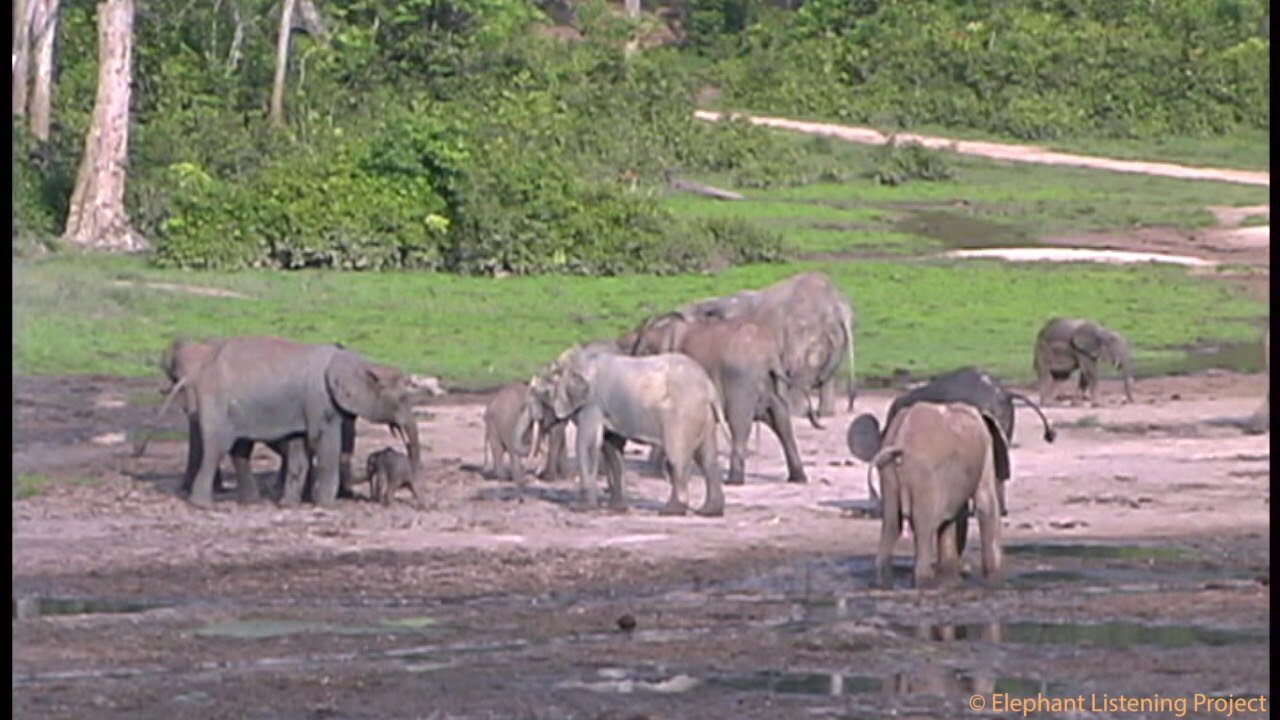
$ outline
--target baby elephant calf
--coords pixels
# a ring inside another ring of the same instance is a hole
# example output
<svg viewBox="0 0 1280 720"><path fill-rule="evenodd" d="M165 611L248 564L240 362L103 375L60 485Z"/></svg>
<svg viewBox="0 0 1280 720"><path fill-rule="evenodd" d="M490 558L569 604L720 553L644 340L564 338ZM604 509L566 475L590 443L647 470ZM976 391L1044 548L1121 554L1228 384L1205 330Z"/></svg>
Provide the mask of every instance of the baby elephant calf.
<svg viewBox="0 0 1280 720"><path fill-rule="evenodd" d="M486 407L483 415L485 430L485 458L484 473L493 476L502 476L505 461L508 479L523 483L525 472L522 461L538 443L538 436L544 422L542 406L530 391L528 383L516 383L504 385Z"/></svg>
<svg viewBox="0 0 1280 720"><path fill-rule="evenodd" d="M387 447L379 451L370 454L367 459L366 472L370 485L372 499L385 505L389 504L393 493L402 487L409 487L419 508L425 507L425 492L418 487L419 483L414 476L407 456L391 447Z"/></svg>

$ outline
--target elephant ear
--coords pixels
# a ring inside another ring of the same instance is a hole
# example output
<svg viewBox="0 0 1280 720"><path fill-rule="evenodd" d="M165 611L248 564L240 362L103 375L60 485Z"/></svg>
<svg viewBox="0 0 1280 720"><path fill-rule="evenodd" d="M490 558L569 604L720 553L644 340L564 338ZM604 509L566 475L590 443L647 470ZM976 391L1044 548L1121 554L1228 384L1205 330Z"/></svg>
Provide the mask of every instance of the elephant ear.
<svg viewBox="0 0 1280 720"><path fill-rule="evenodd" d="M1102 348L1102 340L1097 327L1090 323L1082 326L1072 333L1070 341L1073 348L1091 357L1097 357Z"/></svg>
<svg viewBox="0 0 1280 720"><path fill-rule="evenodd" d="M857 458L865 462L870 462L879 450L882 441L879 423L874 415L867 413L859 416L851 423L847 431L847 444L852 454Z"/></svg>
<svg viewBox="0 0 1280 720"><path fill-rule="evenodd" d="M998 419L987 413L982 413L982 417L991 437L996 478L1001 481L1005 481L1011 478L1011 469L1009 457L1009 442L1002 429Z"/></svg>
<svg viewBox="0 0 1280 720"><path fill-rule="evenodd" d="M387 407L386 389L399 381L402 375L398 370L385 366L373 365L353 354L345 351L337 351L326 369L326 383L336 405L345 412L374 420L385 420L394 414L394 408Z"/></svg>
<svg viewBox="0 0 1280 720"><path fill-rule="evenodd" d="M570 369L565 372L556 387L552 403L553 412L558 419L563 419L571 416L587 402L589 391L589 386L585 377L575 370Z"/></svg>

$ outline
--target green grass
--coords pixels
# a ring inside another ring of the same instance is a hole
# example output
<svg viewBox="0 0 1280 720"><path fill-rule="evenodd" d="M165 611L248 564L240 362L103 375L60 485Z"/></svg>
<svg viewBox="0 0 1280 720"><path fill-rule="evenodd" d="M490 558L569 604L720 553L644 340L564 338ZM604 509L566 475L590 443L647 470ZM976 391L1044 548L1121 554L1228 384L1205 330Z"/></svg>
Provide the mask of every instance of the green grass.
<svg viewBox="0 0 1280 720"><path fill-rule="evenodd" d="M419 272L357 273L303 271L289 272L196 273L149 268L142 258L75 256L14 264L14 372L35 374L100 373L134 376L159 374L155 361L176 333L195 338L244 334L275 334L306 342L341 342L375 360L391 363L411 372L439 375L452 387L480 388L528 376L572 343L622 334L648 315L694 299L765 285L801 270L825 270L854 302L859 376L888 376L899 367L919 376L977 363L1012 381L1029 378L1031 341L1044 319L1055 314L1091 317L1127 335L1135 347L1135 363L1197 340L1243 342L1257 340L1257 322L1269 308L1243 298L1226 285L1170 266L1019 265L989 261L903 262L875 261L794 263L738 267L713 276L549 277L478 278ZM234 290L251 296L247 299L222 298L112 284L120 280L183 283Z"/></svg>
<svg viewBox="0 0 1280 720"><path fill-rule="evenodd" d="M12 493L12 500L21 500L35 497L43 493L56 484L88 484L95 481L83 478L63 479L57 479L37 474L19 474L14 477Z"/></svg>

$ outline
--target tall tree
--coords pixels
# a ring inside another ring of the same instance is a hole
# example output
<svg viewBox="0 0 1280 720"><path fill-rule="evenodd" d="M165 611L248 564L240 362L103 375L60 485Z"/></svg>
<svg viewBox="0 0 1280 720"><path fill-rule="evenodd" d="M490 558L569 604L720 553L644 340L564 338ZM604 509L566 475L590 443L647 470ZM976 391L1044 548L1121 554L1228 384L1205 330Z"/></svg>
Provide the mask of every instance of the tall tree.
<svg viewBox="0 0 1280 720"><path fill-rule="evenodd" d="M34 9L34 0L15 0L13 7L12 70L12 115L25 116L27 109L27 99L29 91L31 14Z"/></svg>
<svg viewBox="0 0 1280 720"><path fill-rule="evenodd" d="M91 121L70 204L63 241L92 249L135 251L146 248L146 241L131 228L124 204L128 139L132 37L134 14L134 0L101 0L97 7L99 39L99 66L97 90Z"/></svg>
<svg viewBox="0 0 1280 720"><path fill-rule="evenodd" d="M288 61L290 36L293 24L294 12L298 0L283 0L277 43L277 49L275 71L268 115L268 119L271 124L279 125L284 123L284 88Z"/></svg>
<svg viewBox="0 0 1280 720"><path fill-rule="evenodd" d="M51 118L51 100L53 84L53 61L54 41L56 34L59 0L28 0L36 6L32 18L32 35L31 40L34 50L35 64L28 110L32 134L41 141L49 141Z"/></svg>

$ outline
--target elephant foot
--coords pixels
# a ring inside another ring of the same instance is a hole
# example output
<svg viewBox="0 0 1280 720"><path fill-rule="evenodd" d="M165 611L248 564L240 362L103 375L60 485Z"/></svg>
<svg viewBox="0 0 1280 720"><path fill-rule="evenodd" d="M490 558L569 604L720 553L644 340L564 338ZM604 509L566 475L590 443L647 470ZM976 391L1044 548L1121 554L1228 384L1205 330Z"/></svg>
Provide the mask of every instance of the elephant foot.
<svg viewBox="0 0 1280 720"><path fill-rule="evenodd" d="M301 498L282 497L278 503L278 507L287 509L298 507L301 503Z"/></svg>
<svg viewBox="0 0 1280 720"><path fill-rule="evenodd" d="M353 500L358 499L361 497L355 493L353 489L344 487L340 487L336 497L339 499L348 499Z"/></svg>
<svg viewBox="0 0 1280 720"><path fill-rule="evenodd" d="M674 502L669 502L659 510L659 516L682 516L686 515L688 510L687 506L682 503Z"/></svg>
<svg viewBox="0 0 1280 720"><path fill-rule="evenodd" d="M629 514L629 507L624 503L610 503L608 506L609 513L618 515Z"/></svg>
<svg viewBox="0 0 1280 720"><path fill-rule="evenodd" d="M792 483L803 484L808 482L807 476L803 474L799 474L797 475L790 475L787 480L788 483Z"/></svg>
<svg viewBox="0 0 1280 720"><path fill-rule="evenodd" d="M696 511L696 515L703 517L724 517L724 508L723 503L713 505L706 504Z"/></svg>
<svg viewBox="0 0 1280 720"><path fill-rule="evenodd" d="M205 510L211 510L214 506L214 502L211 494L205 494L193 493L188 498L188 502L194 507Z"/></svg>
<svg viewBox="0 0 1280 720"><path fill-rule="evenodd" d="M726 485L731 485L738 486L745 485L745 479L741 477L736 478L735 477L725 478L724 483Z"/></svg>

